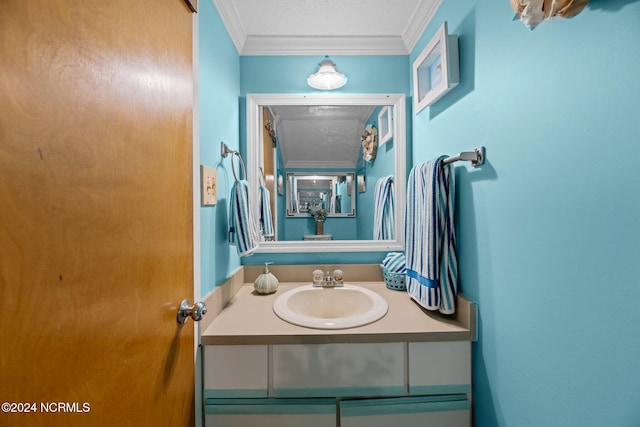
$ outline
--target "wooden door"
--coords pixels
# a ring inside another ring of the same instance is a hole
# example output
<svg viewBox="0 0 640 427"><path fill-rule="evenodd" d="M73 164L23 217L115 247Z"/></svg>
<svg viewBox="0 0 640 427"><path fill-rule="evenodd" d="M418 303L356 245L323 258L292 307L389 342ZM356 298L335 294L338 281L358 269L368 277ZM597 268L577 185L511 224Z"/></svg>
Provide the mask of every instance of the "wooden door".
<svg viewBox="0 0 640 427"><path fill-rule="evenodd" d="M192 15L183 0L1 0L0 15L0 403L9 402L0 413L0 426L189 426L194 424L194 336L192 320L181 327L176 322L176 311L183 297L193 301L192 158Z"/></svg>

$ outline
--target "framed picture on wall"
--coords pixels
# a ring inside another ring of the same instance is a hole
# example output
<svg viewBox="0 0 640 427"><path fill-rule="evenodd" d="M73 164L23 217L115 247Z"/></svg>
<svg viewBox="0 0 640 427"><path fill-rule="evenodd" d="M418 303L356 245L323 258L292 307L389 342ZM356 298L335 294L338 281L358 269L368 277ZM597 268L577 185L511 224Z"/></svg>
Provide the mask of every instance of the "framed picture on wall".
<svg viewBox="0 0 640 427"><path fill-rule="evenodd" d="M447 22L445 20L434 36L414 62L413 66L414 108L415 115L426 107L436 102L452 89L460 83L459 67L458 36L448 34Z"/></svg>
<svg viewBox="0 0 640 427"><path fill-rule="evenodd" d="M388 106L383 107L378 115L379 139L379 146L381 146L388 141L392 139L393 135L392 112L391 108Z"/></svg>

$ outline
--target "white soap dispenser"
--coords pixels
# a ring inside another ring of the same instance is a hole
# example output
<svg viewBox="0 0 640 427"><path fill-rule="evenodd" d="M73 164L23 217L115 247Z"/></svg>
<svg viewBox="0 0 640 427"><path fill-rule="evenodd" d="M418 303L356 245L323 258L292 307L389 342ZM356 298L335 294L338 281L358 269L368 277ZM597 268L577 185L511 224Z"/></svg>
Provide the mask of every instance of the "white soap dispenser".
<svg viewBox="0 0 640 427"><path fill-rule="evenodd" d="M254 288L257 294L265 295L270 294L276 292L279 282L277 278L270 272L268 268L268 264L273 264L270 262L265 262L264 272L258 276L254 282Z"/></svg>

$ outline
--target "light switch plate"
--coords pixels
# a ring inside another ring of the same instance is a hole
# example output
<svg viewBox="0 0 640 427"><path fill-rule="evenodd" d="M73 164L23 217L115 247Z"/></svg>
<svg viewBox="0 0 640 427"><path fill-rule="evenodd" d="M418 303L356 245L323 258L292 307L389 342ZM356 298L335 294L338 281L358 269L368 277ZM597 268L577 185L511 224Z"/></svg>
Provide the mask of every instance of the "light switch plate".
<svg viewBox="0 0 640 427"><path fill-rule="evenodd" d="M212 206L216 205L217 201L217 171L209 166L200 165L201 179L201 206Z"/></svg>

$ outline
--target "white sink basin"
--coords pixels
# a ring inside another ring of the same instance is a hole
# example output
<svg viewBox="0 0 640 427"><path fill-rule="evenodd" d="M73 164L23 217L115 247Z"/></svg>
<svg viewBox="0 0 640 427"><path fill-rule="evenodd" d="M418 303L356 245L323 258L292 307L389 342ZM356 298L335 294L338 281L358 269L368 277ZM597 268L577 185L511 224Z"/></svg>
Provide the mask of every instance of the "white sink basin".
<svg viewBox="0 0 640 427"><path fill-rule="evenodd" d="M365 325L378 320L384 316L389 308L385 299L374 291L358 286L345 284L343 287L327 288L314 287L311 285L301 286L288 291L277 297L273 305L274 313L287 322L301 326L319 329L339 329L350 328Z"/></svg>

